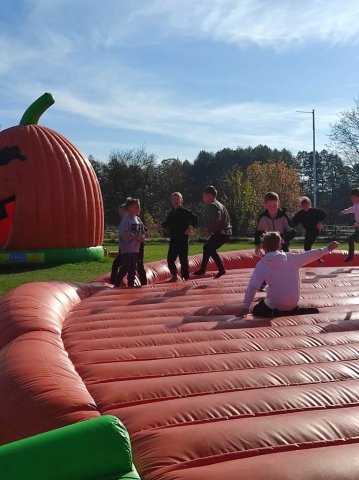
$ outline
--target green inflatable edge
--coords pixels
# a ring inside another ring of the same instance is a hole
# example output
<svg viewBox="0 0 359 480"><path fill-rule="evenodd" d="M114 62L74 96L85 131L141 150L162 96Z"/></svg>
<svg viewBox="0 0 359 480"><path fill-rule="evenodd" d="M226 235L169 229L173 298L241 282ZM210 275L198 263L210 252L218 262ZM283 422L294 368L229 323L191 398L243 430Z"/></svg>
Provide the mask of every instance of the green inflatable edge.
<svg viewBox="0 0 359 480"><path fill-rule="evenodd" d="M0 466L1 478L8 480L78 480L141 480L133 464L129 435L124 425L116 417L109 415L99 417L84 421L1 446L0 451Z"/></svg>
<svg viewBox="0 0 359 480"><path fill-rule="evenodd" d="M95 261L103 259L105 254L105 250L103 246L95 246L93 247L70 248L62 249L28 250L14 251L0 251L0 265L29 264L57 264L90 261Z"/></svg>

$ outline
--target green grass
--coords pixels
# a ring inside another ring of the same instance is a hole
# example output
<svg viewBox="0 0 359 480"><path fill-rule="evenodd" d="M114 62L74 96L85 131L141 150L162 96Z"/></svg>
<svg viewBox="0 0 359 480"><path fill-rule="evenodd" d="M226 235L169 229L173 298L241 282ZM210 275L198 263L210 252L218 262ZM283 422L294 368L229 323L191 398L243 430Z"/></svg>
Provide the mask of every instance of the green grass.
<svg viewBox="0 0 359 480"><path fill-rule="evenodd" d="M56 280L65 281L74 281L86 283L110 271L113 258L105 258L104 260L96 262L91 262L70 264L66 264L55 266L42 267L18 266L11 266L1 271L0 284L0 296L13 288L28 282ZM166 258L168 245L149 243L145 249L145 261L150 262ZM222 252L234 250L253 249L254 247L253 243L230 243L224 245L221 249ZM190 255L201 253L203 244L197 243L190 244ZM107 246L108 251L116 251L116 246L112 245ZM302 244L293 244L292 248L302 248ZM324 244L316 244L319 247ZM343 248L347 247L344 244Z"/></svg>

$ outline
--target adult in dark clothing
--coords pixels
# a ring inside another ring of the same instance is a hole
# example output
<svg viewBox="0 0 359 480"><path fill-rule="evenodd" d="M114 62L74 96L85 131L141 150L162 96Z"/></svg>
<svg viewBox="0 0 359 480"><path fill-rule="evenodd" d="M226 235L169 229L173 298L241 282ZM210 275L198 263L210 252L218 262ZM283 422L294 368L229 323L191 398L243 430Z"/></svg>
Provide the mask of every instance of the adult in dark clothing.
<svg viewBox="0 0 359 480"><path fill-rule="evenodd" d="M323 210L312 207L311 200L307 197L302 197L300 204L301 204L301 209L294 216L292 220L292 226L295 227L301 224L305 230L304 250L307 251L311 250L313 245L317 238L320 232L322 226L321 223L324 219L326 215Z"/></svg>
<svg viewBox="0 0 359 480"><path fill-rule="evenodd" d="M179 192L174 192L171 197L171 201L173 209L169 213L165 222L162 223L162 227L169 230L170 238L169 248L167 258L168 267L172 275L171 281L174 282L178 281L176 262L177 257L179 257L181 268L181 275L184 280L189 280L188 250L189 246L189 235L191 234L192 228L196 226L198 222L198 219L196 215L187 209L183 207L183 195Z"/></svg>
<svg viewBox="0 0 359 480"><path fill-rule="evenodd" d="M222 245L228 241L232 233L232 229L228 212L225 206L217 200L217 190L212 186L208 186L203 191L203 200L206 205L208 205L209 213L208 225L207 229L210 237L203 247L203 255L200 269L193 274L196 275L205 275L209 259L212 257L218 269L218 272L214 278L219 278L226 273L223 263L217 251Z"/></svg>

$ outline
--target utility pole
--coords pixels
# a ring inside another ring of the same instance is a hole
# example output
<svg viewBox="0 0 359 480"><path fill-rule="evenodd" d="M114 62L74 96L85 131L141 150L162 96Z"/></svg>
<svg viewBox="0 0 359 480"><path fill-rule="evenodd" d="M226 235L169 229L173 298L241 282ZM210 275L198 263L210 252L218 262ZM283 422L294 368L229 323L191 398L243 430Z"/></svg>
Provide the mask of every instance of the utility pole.
<svg viewBox="0 0 359 480"><path fill-rule="evenodd" d="M312 131L313 139L312 137L313 145L312 159L313 167L313 206L316 207L317 205L317 180L316 159L316 142L315 135L316 137L315 128L315 110L313 107L312 111L295 111L298 113L302 113L311 114L312 116Z"/></svg>

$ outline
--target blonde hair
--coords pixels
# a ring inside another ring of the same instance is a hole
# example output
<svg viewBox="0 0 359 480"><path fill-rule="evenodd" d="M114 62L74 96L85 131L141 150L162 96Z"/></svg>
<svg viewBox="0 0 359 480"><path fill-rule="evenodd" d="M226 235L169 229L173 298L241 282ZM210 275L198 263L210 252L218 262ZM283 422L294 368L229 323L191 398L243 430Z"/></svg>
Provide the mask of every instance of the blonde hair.
<svg viewBox="0 0 359 480"><path fill-rule="evenodd" d="M140 205L140 200L137 198L128 197L125 202L124 207L127 208L133 205Z"/></svg>
<svg viewBox="0 0 359 480"><path fill-rule="evenodd" d="M300 204L303 205L303 204L307 204L311 205L312 203L309 197L305 196L304 196L300 198Z"/></svg>
<svg viewBox="0 0 359 480"><path fill-rule="evenodd" d="M265 234L264 235L262 239L262 246L265 251L269 252L273 252L278 250L281 244L281 237L279 233L277 232L269 232Z"/></svg>
<svg viewBox="0 0 359 480"><path fill-rule="evenodd" d="M171 197L177 196L178 197L183 200L183 195L179 192L176 192L172 193Z"/></svg>

